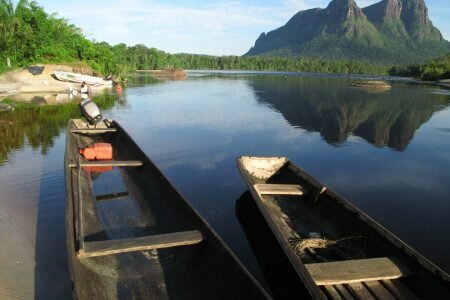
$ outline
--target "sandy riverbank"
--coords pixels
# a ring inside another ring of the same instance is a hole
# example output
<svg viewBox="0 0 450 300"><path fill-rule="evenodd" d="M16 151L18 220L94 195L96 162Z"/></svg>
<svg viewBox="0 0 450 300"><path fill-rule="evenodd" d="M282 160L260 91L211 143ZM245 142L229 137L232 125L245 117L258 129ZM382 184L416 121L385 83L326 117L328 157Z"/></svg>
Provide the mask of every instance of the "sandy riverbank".
<svg viewBox="0 0 450 300"><path fill-rule="evenodd" d="M76 83L65 82L57 80L54 76L53 73L58 70L70 72L74 72L74 68L66 65L38 65L45 67L42 73L38 75L34 75L27 69L17 69L0 75L0 99L14 95L21 94L52 93L69 93L70 89L79 89L80 85ZM91 87L91 90L104 89L102 88Z"/></svg>

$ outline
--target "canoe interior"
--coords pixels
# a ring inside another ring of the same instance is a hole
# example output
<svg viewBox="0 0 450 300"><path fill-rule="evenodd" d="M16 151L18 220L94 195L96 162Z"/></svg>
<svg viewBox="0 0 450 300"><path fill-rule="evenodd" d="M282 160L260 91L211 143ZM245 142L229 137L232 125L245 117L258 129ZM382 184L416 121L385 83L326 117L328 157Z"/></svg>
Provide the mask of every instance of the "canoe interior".
<svg viewBox="0 0 450 300"><path fill-rule="evenodd" d="M383 292L377 293L376 289L387 290L390 297L401 298L410 298L414 296L421 298L450 298L450 287L448 275L405 244L384 228L336 193L328 190L319 182L285 158L277 168L267 173L255 171L261 162L249 167L247 157L243 157L238 160L238 166L251 191L253 199L296 271L298 276L314 298L327 299L354 297L359 298L382 297ZM393 258L412 273L404 277L393 280L383 280L318 286L305 267L306 264L376 258L382 257ZM262 184L300 185L305 195L272 195L259 193L257 187ZM397 286L408 289L399 295L392 292Z"/></svg>
<svg viewBox="0 0 450 300"><path fill-rule="evenodd" d="M105 133L83 134L70 132L76 125L70 120L68 127L65 164L67 195L66 224L69 261L75 299L198 299L250 297L260 299L268 297L266 293L206 223L180 195L121 127L116 123L112 123L111 127L115 127L118 131ZM139 167L91 167L81 168L80 188L81 188L84 240L85 244L92 242L116 240L198 230L202 235L204 240L193 245L81 258L76 255L80 245L78 234L78 168L68 166L78 162L78 149L96 142L112 143L114 149L113 159L119 161L141 160L143 165Z"/></svg>

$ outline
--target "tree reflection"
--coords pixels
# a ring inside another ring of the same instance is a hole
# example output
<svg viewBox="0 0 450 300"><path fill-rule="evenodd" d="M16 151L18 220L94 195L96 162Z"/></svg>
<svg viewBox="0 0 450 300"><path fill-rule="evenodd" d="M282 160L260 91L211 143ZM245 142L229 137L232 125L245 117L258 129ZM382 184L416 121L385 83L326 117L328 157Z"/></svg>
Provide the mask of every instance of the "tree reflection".
<svg viewBox="0 0 450 300"><path fill-rule="evenodd" d="M424 123L430 119L434 112L448 105L450 101L448 96L423 93L405 88L395 88L390 91L380 92L372 91L351 87L348 80L332 78L280 77L259 77L252 79L249 83L255 91L258 101L280 112L291 125L311 131L318 131L329 144L340 144L346 141L351 134L361 137L377 147L388 146L396 150L403 151L412 140L417 129Z"/></svg>
<svg viewBox="0 0 450 300"><path fill-rule="evenodd" d="M0 113L0 165L3 165L8 159L8 155L13 151L23 149L27 143L35 150L40 149L42 154L47 154L53 145L54 140L66 127L69 119L80 117L80 111L77 103L69 103L69 104L46 106L33 106L21 104L12 112ZM102 95L95 98L96 103L104 110L114 105L116 97L108 95Z"/></svg>

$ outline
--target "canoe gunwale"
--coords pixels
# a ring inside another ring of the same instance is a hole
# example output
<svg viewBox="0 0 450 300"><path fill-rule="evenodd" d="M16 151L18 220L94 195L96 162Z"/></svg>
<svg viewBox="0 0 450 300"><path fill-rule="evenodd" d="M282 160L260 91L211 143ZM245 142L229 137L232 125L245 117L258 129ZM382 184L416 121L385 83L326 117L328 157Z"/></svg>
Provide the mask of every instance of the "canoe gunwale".
<svg viewBox="0 0 450 300"><path fill-rule="evenodd" d="M275 223L263 201L256 190L254 186L257 183L251 179L246 171L241 159L238 157L238 168L248 187L253 199L264 218L277 240L283 250L285 254L293 265L295 270L305 285L309 293L316 299L327 299L324 294L320 292L319 288L309 274L309 273L299 256L292 251L289 245L286 245L286 241ZM274 175L278 174L276 172Z"/></svg>

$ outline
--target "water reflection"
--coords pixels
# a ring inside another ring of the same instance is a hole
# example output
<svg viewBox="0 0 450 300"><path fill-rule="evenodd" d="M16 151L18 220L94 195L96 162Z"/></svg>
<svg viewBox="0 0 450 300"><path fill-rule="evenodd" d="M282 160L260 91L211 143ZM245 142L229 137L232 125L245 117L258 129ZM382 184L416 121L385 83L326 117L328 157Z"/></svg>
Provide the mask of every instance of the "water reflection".
<svg viewBox="0 0 450 300"><path fill-rule="evenodd" d="M393 149L401 151L405 150L419 127L430 119L433 113L450 103L450 97L429 93L425 94L407 89L407 86L399 84L395 85L393 90L377 93L367 90L351 87L348 80L344 80L317 78L291 77L286 78L278 77L260 77L249 82L257 95L258 101L279 111L291 125L311 131L318 131L329 144L341 144L347 141L350 135L358 136L378 147L387 146Z"/></svg>
<svg viewBox="0 0 450 300"><path fill-rule="evenodd" d="M74 101L81 101L81 95L74 95L70 93L20 93L7 97L15 101L24 102L28 102L33 103L37 105L43 105L52 104L50 105L68 103Z"/></svg>
<svg viewBox="0 0 450 300"><path fill-rule="evenodd" d="M54 140L66 126L69 119L79 117L80 113L79 106L75 103L70 103L65 105L45 106L41 107L17 109L12 112L0 113L0 166L8 160L8 154L15 150L23 149L26 144L30 145L35 150L39 149L44 156L52 146ZM104 95L95 98L100 107L104 109L111 107L115 104L115 96Z"/></svg>

